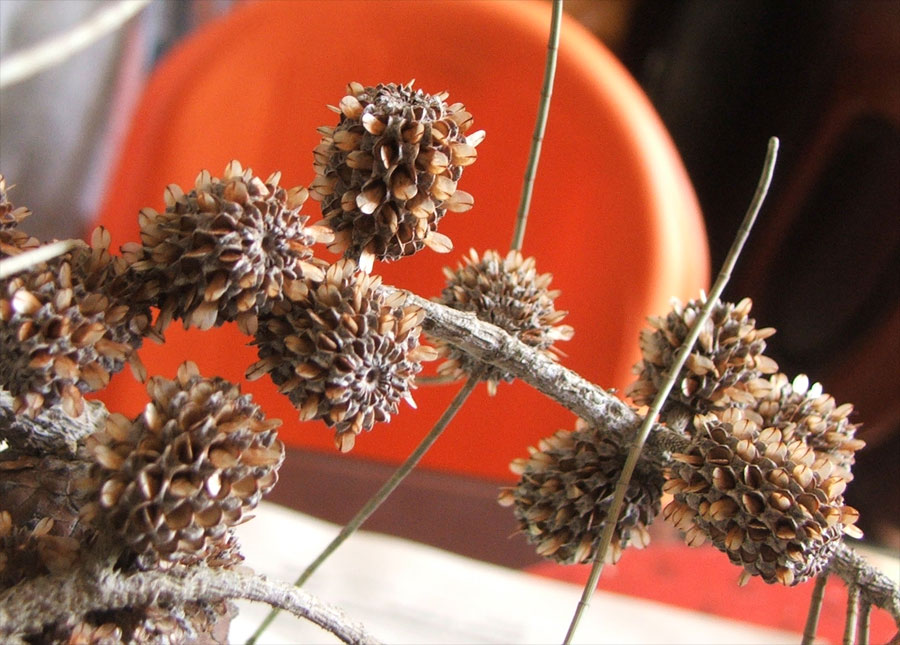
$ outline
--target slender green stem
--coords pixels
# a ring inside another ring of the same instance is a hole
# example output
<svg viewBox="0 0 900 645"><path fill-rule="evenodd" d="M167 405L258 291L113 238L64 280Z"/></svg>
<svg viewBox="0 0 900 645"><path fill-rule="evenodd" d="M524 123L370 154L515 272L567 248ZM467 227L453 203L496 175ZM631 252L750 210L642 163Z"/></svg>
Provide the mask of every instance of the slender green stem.
<svg viewBox="0 0 900 645"><path fill-rule="evenodd" d="M606 519L599 546L594 558L591 572L563 643L570 643L583 613L587 607L601 574L605 557L610 545L630 480L652 426L676 380L679 373L713 308L726 285L755 221L767 193L774 169L779 143L778 138L772 137L769 141L764 166L755 193L722 267L702 309L684 342L675 357L667 376L643 421L628 455L621 474L616 485L613 501Z"/></svg>
<svg viewBox="0 0 900 645"><path fill-rule="evenodd" d="M531 201L538 163L547 122L555 75L560 34L560 27L563 10L563 0L554 0L546 60L544 78L529 158L526 169L514 234L511 246L512 250L521 250Z"/></svg>
<svg viewBox="0 0 900 645"><path fill-rule="evenodd" d="M389 479L342 529L339 533L304 571L294 583L295 587L301 587L326 559L367 520L413 469L441 434L464 403L479 381L478 375L472 375L465 383L432 429ZM279 609L273 609L250 638L246 641L246 645L253 645L279 613Z"/></svg>
<svg viewBox="0 0 900 645"><path fill-rule="evenodd" d="M870 621L872 605L869 601L862 601L859 612L857 638L859 645L869 645L870 639Z"/></svg>
<svg viewBox="0 0 900 645"><path fill-rule="evenodd" d="M853 584L848 587L848 601L845 628L842 641L843 645L854 645L856 634L859 615L860 597L860 586Z"/></svg>
<svg viewBox="0 0 900 645"><path fill-rule="evenodd" d="M801 645L813 645L815 639L825 591L826 584L828 576L827 573L823 573L816 578L811 598L806 623L804 629Z"/></svg>

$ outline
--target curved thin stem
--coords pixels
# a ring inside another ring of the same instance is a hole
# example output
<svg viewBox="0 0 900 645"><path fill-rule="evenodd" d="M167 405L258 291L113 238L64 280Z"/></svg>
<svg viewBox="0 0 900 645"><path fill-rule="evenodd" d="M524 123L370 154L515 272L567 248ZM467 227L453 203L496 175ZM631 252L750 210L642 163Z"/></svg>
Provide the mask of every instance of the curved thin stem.
<svg viewBox="0 0 900 645"><path fill-rule="evenodd" d="M614 496L594 559L592 570L564 640L564 645L570 643L581 617L589 602L601 574L606 553L609 549L628 486L646 440L663 405L679 373L713 308L726 285L750 232L767 193L775 166L779 141L773 136L769 141L763 169L754 196L706 302L675 358L666 378L643 421L628 455L621 474L617 482Z"/></svg>
<svg viewBox="0 0 900 645"><path fill-rule="evenodd" d="M293 584L297 587L301 587L330 555L366 521L412 470L441 434L464 403L480 380L478 375L471 376L456 395L437 423L391 477L341 530L338 534L303 572ZM280 612L274 608L253 634L247 641L245 645L253 645Z"/></svg>
<svg viewBox="0 0 900 645"><path fill-rule="evenodd" d="M84 21L66 32L49 38L33 46L5 57L0 63L0 89L26 79L58 64L120 27L149 4L150 0L122 0L107 5Z"/></svg>
<svg viewBox="0 0 900 645"><path fill-rule="evenodd" d="M813 645L818 625L828 576L826 572L818 576L815 582L809 607L808 614L804 629L801 645Z"/></svg>
<svg viewBox="0 0 900 645"><path fill-rule="evenodd" d="M511 249L521 251L541 149L547 122L555 75L560 34L560 27L563 10L563 0L554 0L553 4L550 31L543 84L528 162L526 169Z"/></svg>

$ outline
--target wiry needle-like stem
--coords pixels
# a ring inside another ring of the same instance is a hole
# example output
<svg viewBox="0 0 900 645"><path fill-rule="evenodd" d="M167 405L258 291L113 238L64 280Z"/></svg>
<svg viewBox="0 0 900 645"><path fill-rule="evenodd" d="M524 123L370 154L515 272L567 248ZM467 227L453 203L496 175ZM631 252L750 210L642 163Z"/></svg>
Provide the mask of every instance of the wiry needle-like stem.
<svg viewBox="0 0 900 645"><path fill-rule="evenodd" d="M294 583L295 587L301 587L330 555L365 522L398 486L413 469L441 434L464 403L479 381L478 375L472 375L465 383L433 428L389 479L342 529L339 533L304 571ZM249 639L246 645L253 645L279 613L279 609L273 609Z"/></svg>
<svg viewBox="0 0 900 645"><path fill-rule="evenodd" d="M817 577L813 590L803 634L801 645L812 645L815 639L828 576L826 571Z"/></svg>
<svg viewBox="0 0 900 645"><path fill-rule="evenodd" d="M530 207L536 173L548 117L555 75L560 34L560 27L563 10L563 0L554 0L543 84L528 162L526 169L511 249L521 251Z"/></svg>
<svg viewBox="0 0 900 645"><path fill-rule="evenodd" d="M601 537L600 544L594 557L592 570L564 640L565 645L570 643L583 613L587 607L601 574L606 553L609 549L628 486L647 437L680 371L721 293L724 289L756 219L771 182L778 151L778 139L774 137L769 140L768 149L763 168L754 196L706 302L675 358L667 376L643 421L628 455L621 474L617 482L614 496Z"/></svg>

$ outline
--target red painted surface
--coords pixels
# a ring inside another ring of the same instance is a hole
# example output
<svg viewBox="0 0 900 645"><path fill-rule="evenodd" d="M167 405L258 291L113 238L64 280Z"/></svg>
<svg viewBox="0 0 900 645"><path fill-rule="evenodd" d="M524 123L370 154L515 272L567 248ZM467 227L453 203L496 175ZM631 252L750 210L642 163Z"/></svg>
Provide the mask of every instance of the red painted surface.
<svg viewBox="0 0 900 645"><path fill-rule="evenodd" d="M312 150L318 142L316 127L336 122L326 104L337 105L349 80L369 84L410 81L429 92L450 91L449 102L464 102L488 137L478 150L478 162L465 170L459 187L475 196L475 208L466 214L447 214L439 230L453 240L456 250L444 257L427 250L395 264L375 266L387 282L432 298L444 286L440 267L455 264L467 249L509 248L543 75L550 7L543 2L251 2L185 40L154 71L141 101L98 220L112 231L113 247L138 239L137 212L145 205L162 210L164 186L175 181L188 191L201 168L218 176L233 157L262 177L281 169L283 185L309 184L313 180ZM568 356L562 362L604 387L624 388L631 380L630 367L638 358L637 336L646 316L667 311L669 297L693 298L708 279L708 258L702 222L694 194L671 142L645 97L617 61L583 27L565 20L555 89L524 249L536 257L538 270L555 274L552 287L563 290L556 306L572 312L566 321L576 328L574 340L560 344ZM572 414L522 384L502 385L492 401L481 386L423 462L428 467L497 479L511 479L506 465L542 437L573 424ZM204 373L241 381L256 352L232 325L205 333L185 332L173 324L164 347L150 344L140 353L151 374L173 377L177 364L190 357ZM404 407L389 426L378 426L357 440L352 456L399 463L434 423L459 386L419 388L416 393L417 411ZM321 423L300 423L288 400L264 379L244 385L273 417L283 418L282 436L290 445L333 451L333 432ZM144 390L127 372L117 375L103 397L114 410L134 414L144 406ZM310 200L303 211L319 219L318 205Z"/></svg>

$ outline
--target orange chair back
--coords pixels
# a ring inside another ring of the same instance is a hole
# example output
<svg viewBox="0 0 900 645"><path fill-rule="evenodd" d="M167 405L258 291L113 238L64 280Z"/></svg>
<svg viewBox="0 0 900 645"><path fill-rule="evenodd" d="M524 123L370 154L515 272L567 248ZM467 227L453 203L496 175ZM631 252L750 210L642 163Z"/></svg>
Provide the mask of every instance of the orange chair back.
<svg viewBox="0 0 900 645"><path fill-rule="evenodd" d="M475 128L488 131L476 163L465 171L459 186L475 196L475 208L464 214L448 214L439 227L456 245L451 255L440 256L428 249L401 262L375 266L386 282L432 298L443 288L442 266L455 265L464 251L509 248L544 70L551 7L544 2L439 0L426 2L360 0L339 2L250 2L187 38L154 70L140 102L98 220L112 232L114 247L138 239L137 212L145 205L162 210L164 186L174 182L189 190L201 168L219 177L229 159L236 159L262 177L281 169L283 186L307 185L314 179L312 150L320 138L315 128L337 122L325 105L339 102L348 81L404 83L415 77L416 87L434 93L447 89L450 102L464 102L475 118ZM708 258L700 211L683 167L660 121L632 79L595 38L568 18L563 25L556 83L524 247L525 255L536 255L538 271L554 273L553 287L563 290L556 307L571 311L565 322L575 326L574 340L559 345L568 354L563 363L604 387L624 388L631 380L630 367L638 358L637 337L647 315L666 311L670 296L693 297L707 282ZM545 435L573 425L572 414L521 383L502 384L493 399L480 387L422 463L441 470L509 480L508 463ZM177 365L187 358L197 362L203 373L241 381L246 367L256 360L255 350L233 325L205 332L183 331L177 324L169 329L164 347L149 343L140 353L151 374L173 377ZM437 419L459 386L421 386L415 393L418 409L405 408L389 423L359 437L351 456L401 462ZM334 452L332 431L319 422L300 423L295 410L267 379L244 385L273 417L283 418L282 436L289 445ZM102 395L112 409L134 414L144 406L144 387L122 372ZM318 205L310 200L303 210L319 219Z"/></svg>

